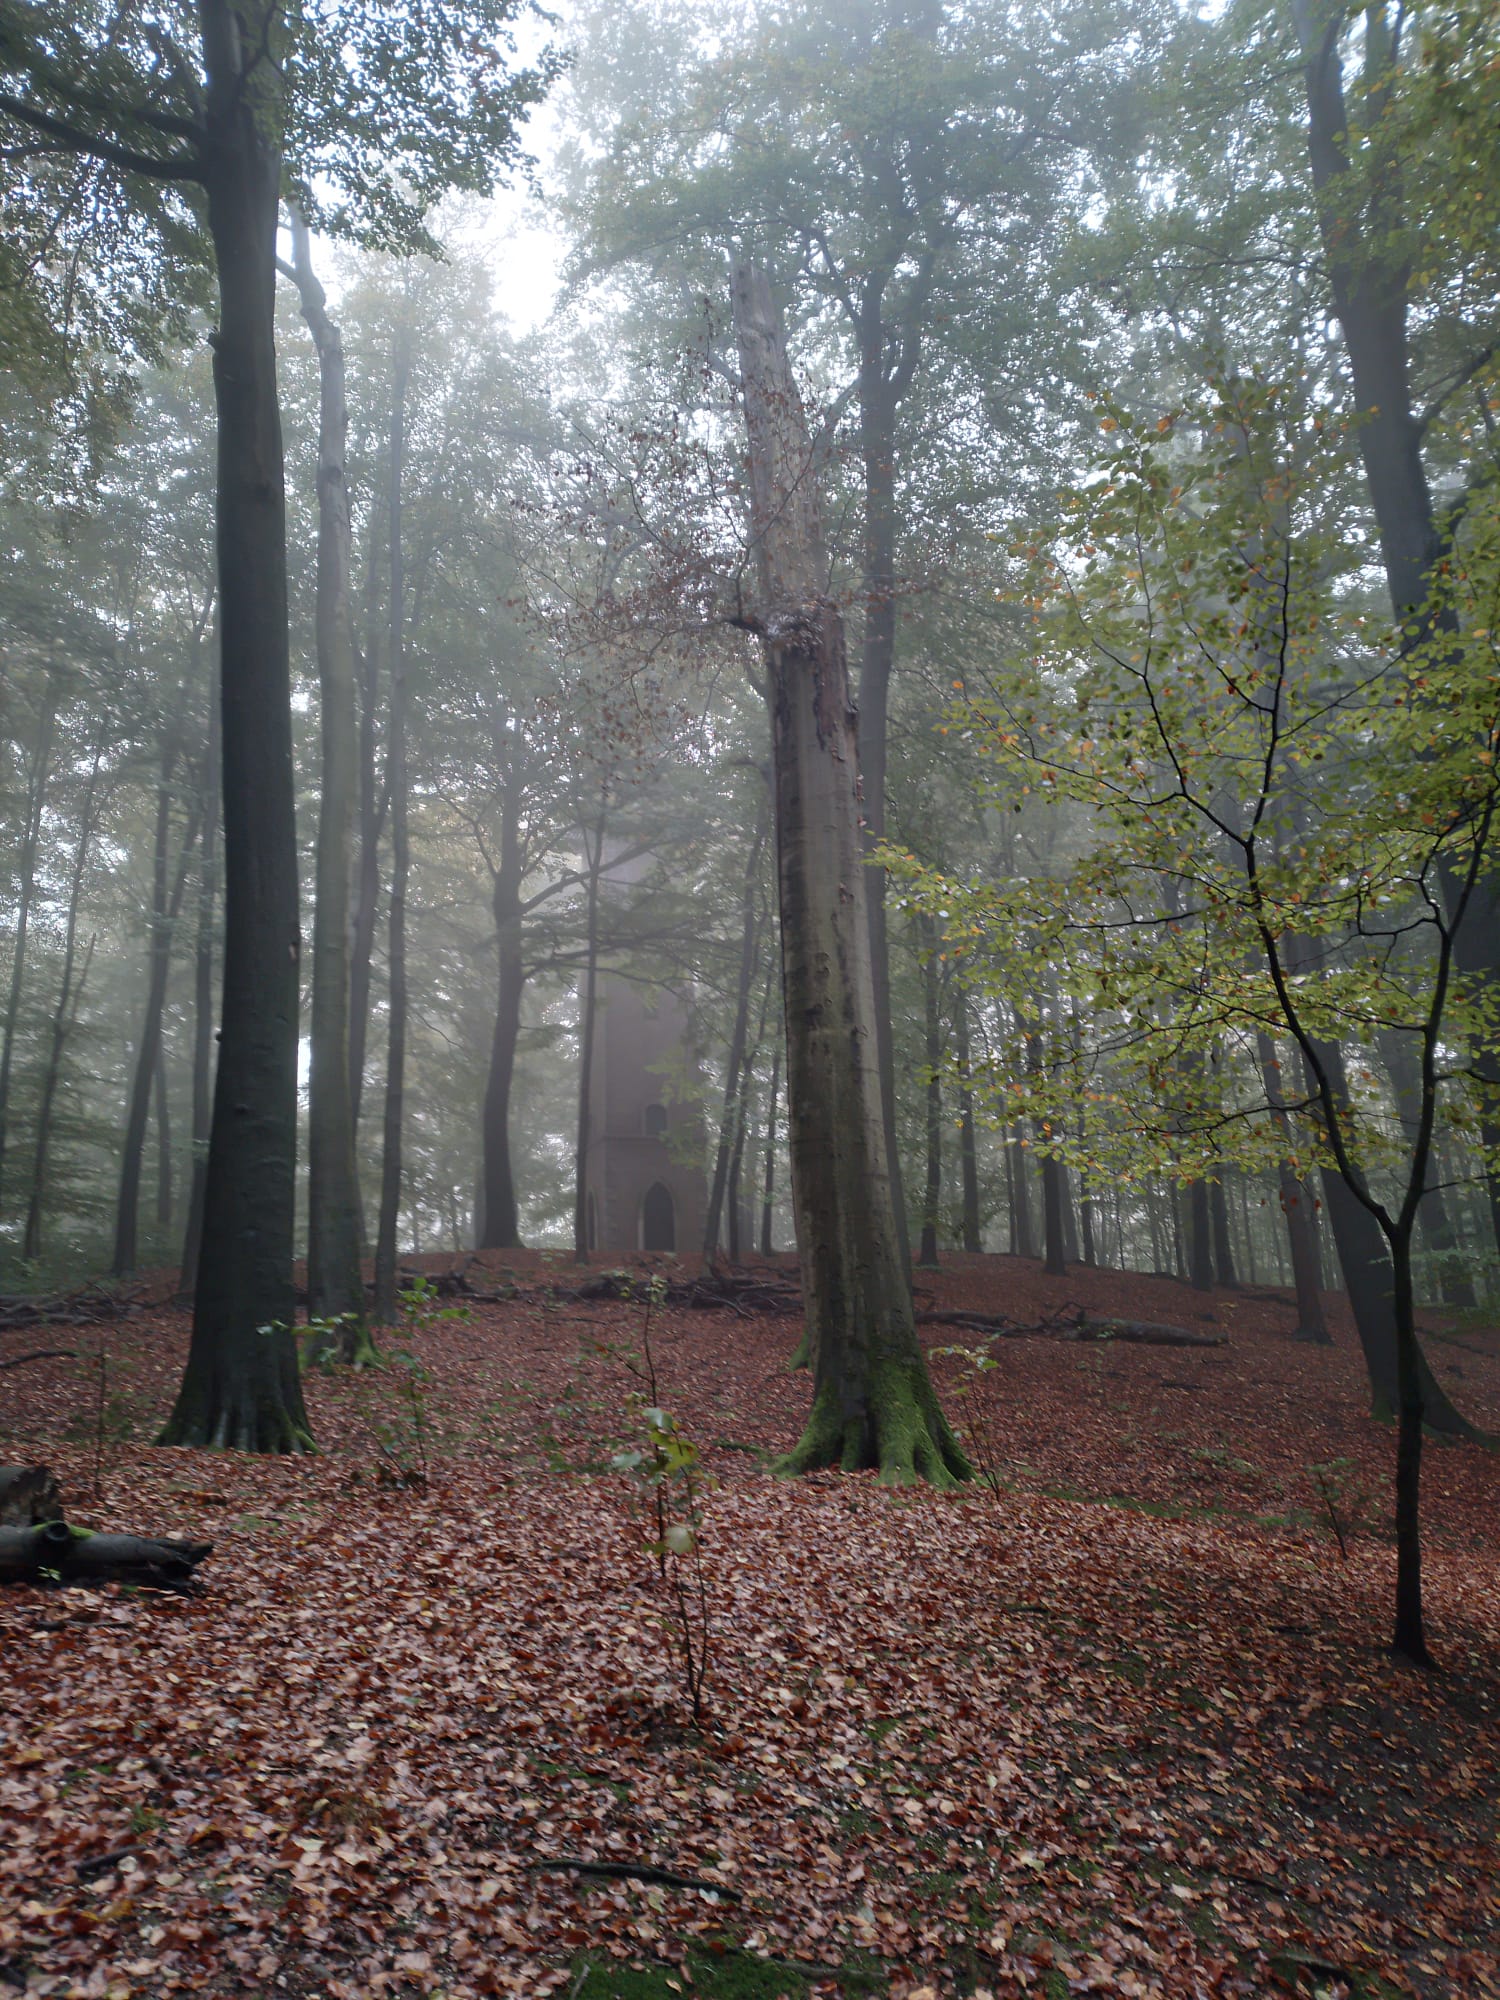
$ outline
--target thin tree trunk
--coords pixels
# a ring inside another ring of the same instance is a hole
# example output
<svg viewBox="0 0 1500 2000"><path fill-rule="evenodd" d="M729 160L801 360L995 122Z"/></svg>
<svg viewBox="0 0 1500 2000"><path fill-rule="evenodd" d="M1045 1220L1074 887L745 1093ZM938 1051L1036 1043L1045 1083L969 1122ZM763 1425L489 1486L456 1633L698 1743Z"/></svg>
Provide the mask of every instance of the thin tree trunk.
<svg viewBox="0 0 1500 2000"><path fill-rule="evenodd" d="M938 1238L942 1184L942 1124L940 990L937 925L930 915L923 912L918 919L918 933L923 953L925 1093L925 1169L922 1224L918 1264L926 1269L938 1267Z"/></svg>
<svg viewBox="0 0 1500 2000"><path fill-rule="evenodd" d="M158 1044L154 1083L154 1104L157 1144L157 1172L155 1218L158 1230L164 1238L171 1229L173 1209L172 1151L166 1044L163 1034L158 1036Z"/></svg>
<svg viewBox="0 0 1500 2000"><path fill-rule="evenodd" d="M353 825L359 774L356 674L351 605L351 537L346 469L347 413L342 335L326 311L326 295L313 270L307 225L295 207L291 212L294 280L319 359L318 522L315 619L320 711L321 788L316 852L310 1053L307 1276L309 1317L339 1324L338 1339L318 1342L349 1362L365 1359L373 1352L366 1327L363 1275L363 1225L351 1090L349 958Z"/></svg>
<svg viewBox="0 0 1500 2000"><path fill-rule="evenodd" d="M47 1059L38 1110L29 1199L23 1239L23 1256L30 1261L41 1257L46 1184L54 1108L66 1044L86 981L94 945L91 939L75 990L74 977L78 919L89 848L93 837L102 746L95 750L80 815L78 836L70 878L62 975L58 999L52 1018Z"/></svg>
<svg viewBox="0 0 1500 2000"><path fill-rule="evenodd" d="M35 871L51 753L57 697L56 671L49 670L44 691L36 744L28 772L25 818L20 859L16 921L13 941L11 971L3 1032L0 1036L0 1184L3 1180L14 1050L24 984L25 961L30 918L35 892Z"/></svg>
<svg viewBox="0 0 1500 2000"><path fill-rule="evenodd" d="M712 1268L718 1250L724 1202L740 1111L751 992L754 979L759 929L757 906L762 851L766 829L764 802L757 817L743 876L741 902L741 946L735 1008L726 1063L724 1102L714 1167L706 1210L702 1251L705 1264Z"/></svg>
<svg viewBox="0 0 1500 2000"><path fill-rule="evenodd" d="M1214 1288L1214 1252L1209 1184L1200 1178L1192 1182L1188 1192L1189 1214L1188 1242L1189 1254L1189 1281L1194 1290L1209 1292Z"/></svg>
<svg viewBox="0 0 1500 2000"><path fill-rule="evenodd" d="M775 1183L775 1151L777 1110L780 1082L781 1047L779 1040L774 1048L767 1114L759 1247L762 1255L770 1256L773 1249L773 1218Z"/></svg>
<svg viewBox="0 0 1500 2000"><path fill-rule="evenodd" d="M407 1027L406 896L409 867L406 752L407 698L404 621L404 559L402 543L402 509L405 439L405 407L410 361L408 333L404 327L397 334L390 436L390 688L387 757L387 790L392 838L392 860L388 915L388 1029L379 1214L374 1274L373 1318L380 1324L392 1324L397 1310L398 1229L401 1194L406 1031Z"/></svg>
<svg viewBox="0 0 1500 2000"><path fill-rule="evenodd" d="M1027 1167L1027 1154L1023 1121L1017 1120L1012 1126L1006 1152L1008 1172L1012 1239L1012 1253L1025 1258L1035 1258L1036 1250Z"/></svg>
<svg viewBox="0 0 1500 2000"><path fill-rule="evenodd" d="M272 0L200 0L208 78L203 155L220 299L214 366L218 430L216 525L220 607L225 881L224 998L191 1345L186 1372L162 1442L268 1451L301 1450L309 1440L292 1325L300 943L286 586L285 499L274 342L275 250L280 184L281 73L275 58L279 13Z"/></svg>
<svg viewBox="0 0 1500 2000"><path fill-rule="evenodd" d="M587 1158L591 1137L591 1110L596 1026L600 885L608 810L607 790L602 790L591 841L588 829L582 829L586 867L586 940L584 973L580 1002L579 1046L580 1050L578 1108L576 1138L574 1220L574 1261L585 1264L589 1251L587 1201Z"/></svg>
<svg viewBox="0 0 1500 2000"><path fill-rule="evenodd" d="M962 983L955 983L952 1015L958 1071L958 1090L960 1114L960 1137L959 1146L962 1198L961 1240L964 1252L977 1253L982 1249L981 1219L976 1138L971 1077L971 1053L967 995Z"/></svg>
<svg viewBox="0 0 1500 2000"><path fill-rule="evenodd" d="M814 1376L812 1414L786 1469L878 1467L889 1480L921 1475L943 1485L968 1473L966 1463L937 1402L919 1346L892 1198L875 1036L875 1006L858 816L858 760L841 619L826 595L826 560L802 408L767 280L754 266L741 262L733 274L734 313L744 388L750 493L772 722L793 1195Z"/></svg>
<svg viewBox="0 0 1500 2000"><path fill-rule="evenodd" d="M502 778L500 849L492 878L492 907L497 949L496 1009L482 1113L482 1209L479 1227L480 1248L512 1249L521 1247L518 1206L510 1141L510 1112L526 975L522 946L524 861L521 834L521 784L515 756L516 739L498 706L492 717L493 750Z"/></svg>
<svg viewBox="0 0 1500 2000"><path fill-rule="evenodd" d="M201 817L201 799L195 798L182 839L175 879L168 888L168 858L171 802L170 773L177 756L174 748L164 759L157 806L153 875L153 904L147 991L123 1138L112 1272L121 1276L136 1268L141 1179L153 1087L161 1057L162 1029L173 942Z"/></svg>
<svg viewBox="0 0 1500 2000"><path fill-rule="evenodd" d="M1065 1191L1060 1170L1061 1163L1050 1151L1051 1132L1046 1119L1033 1118L1033 1135L1044 1150L1041 1154L1041 1180L1042 1184L1044 1268L1049 1275L1066 1276L1068 1265L1064 1232L1064 1209ZM1026 1039L1027 1066L1032 1075L1039 1077L1044 1074L1046 1061L1041 1025L1029 1029L1018 1014L1018 1025Z"/></svg>
<svg viewBox="0 0 1500 2000"><path fill-rule="evenodd" d="M1234 1289L1238 1287L1230 1229L1230 1219L1224 1177L1227 1170L1222 1164L1217 1169L1210 1185L1210 1200L1214 1253L1215 1280L1219 1288Z"/></svg>
<svg viewBox="0 0 1500 2000"><path fill-rule="evenodd" d="M194 1035L192 1077L192 1173L178 1290L179 1301L191 1300L195 1290L200 1255L213 1096L214 1052L213 975L216 928L217 855L220 814L219 769L221 758L220 703L210 696L208 744L203 783L201 844L194 970Z"/></svg>
<svg viewBox="0 0 1500 2000"><path fill-rule="evenodd" d="M756 1148L751 1139L751 1109L754 1097L755 1073L764 1042L773 981L769 973L763 982L759 1014L754 1039L747 1048L742 1065L740 1089L738 1093L734 1143L726 1188L728 1258L733 1267L740 1263L744 1246L741 1241L743 1165L747 1148L753 1157Z"/></svg>

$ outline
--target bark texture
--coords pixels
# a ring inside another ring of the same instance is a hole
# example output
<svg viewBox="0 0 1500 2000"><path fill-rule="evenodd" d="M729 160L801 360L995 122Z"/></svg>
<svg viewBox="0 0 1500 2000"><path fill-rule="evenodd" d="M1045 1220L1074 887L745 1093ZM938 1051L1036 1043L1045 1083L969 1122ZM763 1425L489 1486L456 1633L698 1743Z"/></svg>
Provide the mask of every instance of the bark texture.
<svg viewBox="0 0 1500 2000"><path fill-rule="evenodd" d="M277 67L251 54L275 41L276 8L267 0L204 0L201 8L208 79L202 155L221 302L214 357L217 432L216 537L220 611L225 883L225 972L219 1056L204 1197L203 1238L188 1366L162 1442L264 1451L298 1451L310 1443L292 1331L299 964L298 896L287 617L284 479L274 344L275 246L281 171Z"/></svg>
<svg viewBox="0 0 1500 2000"><path fill-rule="evenodd" d="M888 1480L922 1476L942 1485L967 1475L967 1465L935 1398L920 1349L892 1203L878 1065L858 813L858 753L841 618L826 593L826 562L803 413L766 276L743 261L733 272L734 315L744 386L751 504L771 711L792 1182L814 1383L811 1420L783 1469L878 1467Z"/></svg>
<svg viewBox="0 0 1500 2000"><path fill-rule="evenodd" d="M292 214L293 271L302 308L319 357L318 527L315 618L320 707L321 783L316 858L309 1091L308 1308L311 1316L343 1322L337 1348L344 1360L364 1359L370 1352L362 1278L363 1216L358 1179L349 1056L349 936L353 830L358 778L357 695L351 600L351 536L345 461L347 422L342 332L327 314L325 294L312 266L308 229L295 209Z"/></svg>

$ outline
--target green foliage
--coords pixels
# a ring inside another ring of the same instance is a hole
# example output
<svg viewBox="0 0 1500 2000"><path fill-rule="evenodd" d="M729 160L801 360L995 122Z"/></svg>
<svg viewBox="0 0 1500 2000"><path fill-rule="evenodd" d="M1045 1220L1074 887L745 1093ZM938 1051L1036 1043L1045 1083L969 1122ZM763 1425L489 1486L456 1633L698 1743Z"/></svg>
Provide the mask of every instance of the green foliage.
<svg viewBox="0 0 1500 2000"><path fill-rule="evenodd" d="M1008 599L1028 616L1032 649L951 719L987 760L995 805L1038 795L1072 810L1075 850L1062 867L1000 881L943 879L897 852L887 862L939 918L969 980L1022 1006L1055 981L1075 998L1089 1030L1071 1047L1053 1035L1046 1064L992 1065L983 1083L995 1123L1025 1111L1041 1125L1041 1144L1103 1174L1207 1176L1226 1158L1264 1167L1285 1147L1256 1049L1267 1034L1306 1058L1325 1041L1373 1052L1376 1034L1398 1030L1432 1061L1440 1116L1471 1135L1482 1103L1470 1061L1496 1045L1496 994L1454 974L1450 940L1493 859L1499 717L1500 515L1493 488L1477 492L1424 624L1392 632L1363 589L1361 540L1326 507L1334 466L1348 444L1292 392L1266 383L1227 383L1203 403L1152 423L1103 406L1104 451L1050 533L1015 544ZM1408 1140L1358 1075L1346 1110L1288 1066L1283 1100L1298 1114L1299 1166L1319 1158L1350 1169L1356 1184L1407 1187Z"/></svg>

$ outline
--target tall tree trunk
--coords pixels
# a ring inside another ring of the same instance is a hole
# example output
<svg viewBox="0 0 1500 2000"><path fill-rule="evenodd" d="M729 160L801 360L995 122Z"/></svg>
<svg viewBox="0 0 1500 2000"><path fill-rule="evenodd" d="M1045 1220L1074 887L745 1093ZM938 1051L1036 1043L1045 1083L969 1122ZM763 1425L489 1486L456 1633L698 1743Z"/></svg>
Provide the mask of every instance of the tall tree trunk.
<svg viewBox="0 0 1500 2000"><path fill-rule="evenodd" d="M44 691L35 747L28 769L25 814L20 860L16 917L12 951L11 971L3 1030L0 1036L0 1184L3 1180L14 1050L24 985L24 972L30 917L35 894L35 872L51 753L57 697L57 676L49 669Z"/></svg>
<svg viewBox="0 0 1500 2000"><path fill-rule="evenodd" d="M960 1137L959 1148L962 1194L961 1244L966 1253L979 1253L982 1248L981 1220L977 1153L971 1077L971 1052L967 994L961 982L956 982L954 988L953 1024L958 1072L958 1090L960 1114Z"/></svg>
<svg viewBox="0 0 1500 2000"><path fill-rule="evenodd" d="M510 1139L510 1111L526 974L523 952L523 859L521 835L521 788L515 754L515 738L499 708L492 718L496 762L502 774L500 849L492 878L492 906L497 948L496 1010L482 1113L482 1210L479 1227L479 1248L520 1248L519 1218Z"/></svg>
<svg viewBox="0 0 1500 2000"><path fill-rule="evenodd" d="M1411 252L1421 235L1408 218L1398 162L1384 154L1379 128L1398 60L1394 29L1382 10L1365 9L1362 115L1375 134L1366 159L1355 166L1339 43L1348 9L1332 0L1292 0L1291 13L1303 56L1308 119L1308 151L1328 279L1345 346L1357 417L1355 428L1394 616L1410 634L1431 631L1431 586L1443 545L1422 452L1426 426L1413 404L1409 323ZM1489 868L1455 937L1455 964L1471 985L1490 991L1500 977L1500 869ZM1500 1246L1500 1051L1489 1045L1475 1050L1472 1066L1484 1085L1479 1105L1493 1235ZM1355 214L1352 199L1360 172L1368 178L1365 212ZM1451 904L1457 884L1444 870L1443 891Z"/></svg>
<svg viewBox="0 0 1500 2000"><path fill-rule="evenodd" d="M192 1172L178 1290L179 1302L189 1301L195 1292L200 1254L213 1096L214 1060L213 974L215 948L221 753L220 703L211 697L202 804L203 829L200 861L194 966L194 1035L192 1069Z"/></svg>
<svg viewBox="0 0 1500 2000"><path fill-rule="evenodd" d="M407 993L405 910L409 863L406 751L407 696L404 621L404 561L402 531L406 395L410 365L409 336L404 326L397 334L390 436L390 694L387 757L387 791L392 839L392 860L388 916L388 1026L380 1197L374 1276L373 1318L380 1324L392 1324L397 1310L398 1225L401 1195Z"/></svg>
<svg viewBox="0 0 1500 2000"><path fill-rule="evenodd" d="M925 1091L925 1172L922 1227L918 1263L925 1268L938 1267L938 1236L942 1181L942 1123L940 993L937 925L925 912L919 919L919 936L925 955L923 970L924 1010L924 1054L927 1073Z"/></svg>
<svg viewBox="0 0 1500 2000"><path fill-rule="evenodd" d="M1188 1192L1188 1226L1189 1281L1193 1289L1210 1293L1214 1286L1214 1253L1209 1185L1199 1178L1191 1183Z"/></svg>
<svg viewBox="0 0 1500 2000"><path fill-rule="evenodd" d="M96 748L80 813L79 829L70 879L62 975L58 999L51 1021L48 1051L38 1110L29 1199L23 1239L23 1256L30 1261L42 1255L45 1194L53 1114L67 1038L74 1024L92 956L93 942L89 945L75 989L74 976L78 920L89 847L93 837L102 749Z"/></svg>
<svg viewBox="0 0 1500 2000"><path fill-rule="evenodd" d="M765 274L743 261L734 270L733 299L745 400L749 481L772 726L792 1178L808 1335L814 1359L813 1405L805 1434L785 1462L788 1470L877 1467L890 1480L920 1475L945 1485L969 1469L934 1395L918 1340L892 1199L875 1042L875 1009L858 816L858 758L841 619L826 594L826 560L802 407Z"/></svg>
<svg viewBox="0 0 1500 2000"><path fill-rule="evenodd" d="M743 876L741 902L741 945L734 1016L726 1062L724 1103L704 1226L703 1258L711 1268L718 1252L725 1194L741 1114L744 1063L759 930L757 906L761 857L766 829L764 802L755 825Z"/></svg>
<svg viewBox="0 0 1500 2000"><path fill-rule="evenodd" d="M589 1249L587 1202L587 1158L591 1137L591 1107L596 1025L600 887L608 809L607 791L601 790L598 812L592 830L582 829L586 867L586 934L584 971L580 999L579 1047L580 1051L575 1167L574 1216L574 1255L576 1263L586 1263Z"/></svg>
<svg viewBox="0 0 1500 2000"><path fill-rule="evenodd" d="M1044 1268L1049 1275L1066 1276L1068 1265L1064 1232L1064 1204L1066 1193L1061 1171L1061 1163L1050 1150L1051 1132L1047 1120L1033 1118L1033 1135L1041 1147L1041 1179L1042 1184ZM1017 1015L1018 1025L1026 1039L1027 1066L1032 1075L1039 1077L1045 1072L1046 1060L1041 1024L1030 1027Z"/></svg>
<svg viewBox="0 0 1500 2000"><path fill-rule="evenodd" d="M865 489L864 560L864 625L859 691L858 733L865 856L867 861L885 835L889 690L895 655L896 619L895 535L895 426L897 402L885 371L885 338L878 293L866 313L860 373L860 437ZM865 877L877 1060L888 1176L904 1272L910 1277L910 1243L898 1141L885 870L867 865Z"/></svg>
<svg viewBox="0 0 1500 2000"><path fill-rule="evenodd" d="M274 344L275 250L281 171L281 107L275 0L200 0L208 80L203 155L221 305L213 364L218 422L216 524L220 616L225 881L224 997L191 1344L187 1369L162 1442L268 1451L301 1450L309 1441L292 1326L300 943L286 586L285 497Z"/></svg>
<svg viewBox="0 0 1500 2000"><path fill-rule="evenodd" d="M741 1081L737 1099L734 1144L731 1154L726 1190L727 1222L726 1232L728 1256L731 1266L738 1266L748 1245L742 1242L742 1223L744 1219L743 1166L747 1148L753 1158L755 1147L751 1134L752 1110L755 1092L755 1073L764 1043L773 987L773 975L769 972L762 985L758 1020L753 1040L747 1046L741 1068Z"/></svg>
<svg viewBox="0 0 1500 2000"><path fill-rule="evenodd" d="M155 1219L158 1230L164 1238L171 1229L173 1211L172 1149L166 1041L164 1034L159 1034L154 1082L154 1107L157 1143L157 1169Z"/></svg>
<svg viewBox="0 0 1500 2000"><path fill-rule="evenodd" d="M1214 1253L1215 1281L1220 1288L1236 1289L1238 1285L1230 1229L1230 1219L1225 1178L1227 1168L1220 1164L1210 1185L1210 1200Z"/></svg>
<svg viewBox="0 0 1500 2000"><path fill-rule="evenodd" d="M350 1070L349 938L353 827L359 771L356 677L351 598L351 537L346 468L347 410L342 335L326 311L326 295L312 267L309 233L301 214L292 209L293 277L319 359L318 522L315 618L320 710L321 788L316 852L310 1052L307 1275L309 1316L340 1324L335 1349L346 1362L367 1359L373 1352L366 1327L363 1275L363 1213L359 1187Z"/></svg>
<svg viewBox="0 0 1500 2000"><path fill-rule="evenodd" d="M775 1154L777 1111L780 1082L781 1047L779 1040L774 1049L768 1101L763 1175L759 1248L762 1255L770 1256L773 1248L773 1219L775 1180Z"/></svg>

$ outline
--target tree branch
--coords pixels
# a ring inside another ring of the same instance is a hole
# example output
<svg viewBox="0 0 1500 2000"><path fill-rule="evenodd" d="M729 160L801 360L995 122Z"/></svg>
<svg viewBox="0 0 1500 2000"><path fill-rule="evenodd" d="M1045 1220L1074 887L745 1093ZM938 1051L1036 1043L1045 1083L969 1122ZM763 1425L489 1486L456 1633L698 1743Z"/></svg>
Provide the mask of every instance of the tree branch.
<svg viewBox="0 0 1500 2000"><path fill-rule="evenodd" d="M127 172L158 180L202 182L205 173L196 153L182 153L164 159L90 133L11 94L0 91L0 110L20 123L60 141L68 150L104 161Z"/></svg>

